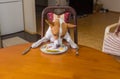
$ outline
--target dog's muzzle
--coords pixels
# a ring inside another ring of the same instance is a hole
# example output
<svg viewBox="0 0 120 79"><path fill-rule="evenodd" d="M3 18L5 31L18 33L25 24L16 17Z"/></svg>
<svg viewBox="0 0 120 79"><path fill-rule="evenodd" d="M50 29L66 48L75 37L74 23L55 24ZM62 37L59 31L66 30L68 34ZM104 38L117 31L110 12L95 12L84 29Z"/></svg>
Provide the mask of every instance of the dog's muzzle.
<svg viewBox="0 0 120 79"><path fill-rule="evenodd" d="M62 44L62 39L58 39L54 41L54 48L57 48L61 46Z"/></svg>

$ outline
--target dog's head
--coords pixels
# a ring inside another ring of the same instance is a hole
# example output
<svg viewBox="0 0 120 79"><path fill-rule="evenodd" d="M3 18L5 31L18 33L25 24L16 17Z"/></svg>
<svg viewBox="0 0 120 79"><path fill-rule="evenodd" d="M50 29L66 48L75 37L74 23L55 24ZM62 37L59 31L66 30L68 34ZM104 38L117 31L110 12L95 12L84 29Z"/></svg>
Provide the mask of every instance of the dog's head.
<svg viewBox="0 0 120 79"><path fill-rule="evenodd" d="M63 19L59 18L57 18L53 21L55 22L53 22L46 20L45 20L47 24L48 24L51 29L51 31L53 35L55 40L54 43L56 46L57 47L61 45L62 44L62 40L66 34L68 30L68 28L73 28L77 26L69 23L65 23Z"/></svg>

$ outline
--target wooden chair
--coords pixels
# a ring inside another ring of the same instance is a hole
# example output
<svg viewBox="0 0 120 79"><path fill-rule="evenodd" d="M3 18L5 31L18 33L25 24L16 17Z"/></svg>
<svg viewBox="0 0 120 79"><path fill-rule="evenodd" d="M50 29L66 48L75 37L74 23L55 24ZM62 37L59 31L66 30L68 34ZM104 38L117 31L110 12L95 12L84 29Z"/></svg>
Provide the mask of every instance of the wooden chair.
<svg viewBox="0 0 120 79"><path fill-rule="evenodd" d="M54 12L55 9L64 9L65 11L63 12L70 12L73 19L73 22L76 26L74 29L74 41L77 45L78 43L77 30L77 20L76 13L74 9L69 6L50 6L46 7L42 12L41 17L41 37L43 37L45 33L45 19L47 15L47 13L52 12Z"/></svg>

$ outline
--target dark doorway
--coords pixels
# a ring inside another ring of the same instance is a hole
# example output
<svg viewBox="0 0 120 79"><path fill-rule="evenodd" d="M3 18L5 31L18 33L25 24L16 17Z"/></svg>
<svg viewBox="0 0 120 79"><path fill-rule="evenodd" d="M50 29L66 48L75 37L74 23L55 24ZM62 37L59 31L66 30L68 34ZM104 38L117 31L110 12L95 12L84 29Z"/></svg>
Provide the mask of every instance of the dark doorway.
<svg viewBox="0 0 120 79"><path fill-rule="evenodd" d="M77 13L77 15L91 14L93 11L93 0L69 0L69 5L75 9Z"/></svg>
<svg viewBox="0 0 120 79"><path fill-rule="evenodd" d="M40 29L41 21L41 14L43 9L48 6L48 0L35 0L35 4L36 12L36 24L37 28L36 26L37 30L37 33L40 33Z"/></svg>

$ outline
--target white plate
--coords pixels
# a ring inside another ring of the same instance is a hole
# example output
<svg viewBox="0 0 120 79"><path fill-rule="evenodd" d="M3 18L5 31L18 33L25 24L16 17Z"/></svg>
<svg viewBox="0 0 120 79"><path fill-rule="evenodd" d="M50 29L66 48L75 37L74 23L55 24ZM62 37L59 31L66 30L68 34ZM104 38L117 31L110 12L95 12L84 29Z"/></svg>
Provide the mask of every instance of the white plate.
<svg viewBox="0 0 120 79"><path fill-rule="evenodd" d="M66 45L62 44L62 46L56 49L53 49L47 48L53 45L53 43L49 43L51 44L46 44L41 46L40 49L43 53L50 54L60 54L66 52L68 48Z"/></svg>

